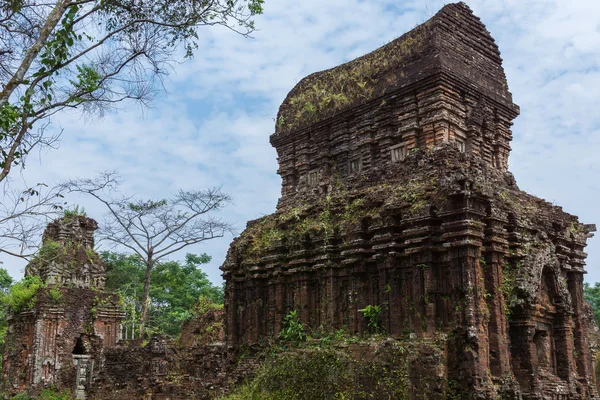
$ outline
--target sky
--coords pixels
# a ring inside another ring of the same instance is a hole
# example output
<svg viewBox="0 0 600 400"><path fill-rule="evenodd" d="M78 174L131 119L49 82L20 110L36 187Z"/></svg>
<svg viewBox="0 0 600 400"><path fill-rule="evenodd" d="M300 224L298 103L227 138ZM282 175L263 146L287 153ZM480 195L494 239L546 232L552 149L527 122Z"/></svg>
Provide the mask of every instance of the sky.
<svg viewBox="0 0 600 400"><path fill-rule="evenodd" d="M241 232L248 221L273 212L280 193L281 180L277 174L276 151L268 144L279 105L297 82L310 73L332 67L367 53L396 38L434 15L446 2L430 0L411 1L357 0L265 0L264 14L255 19L257 30L249 40L219 26L199 29L199 48L194 58L173 67L165 88L150 108L128 107L94 120L84 119L78 114L62 114L53 120L55 129L63 129L59 148L30 156L25 170L13 174L15 184L54 183L77 177L92 177L103 170L118 170L123 177L122 192L146 198L161 199L180 189L219 187L233 196L234 202L221 214ZM600 3L596 0L473 0L466 2L483 21L499 46L513 99L521 108L521 115L515 120L509 168L521 189L559 205L585 223L600 223L600 68ZM186 251L210 254L214 258L204 269L214 283L222 282L219 269L233 236L206 242ZM586 250L589 254L586 281L600 281L600 239L592 237ZM83 205L90 217L100 219L104 210L90 199L70 197L69 202ZM14 278L22 278L24 263L2 255L0 260ZM183 251L173 259L184 259Z"/></svg>

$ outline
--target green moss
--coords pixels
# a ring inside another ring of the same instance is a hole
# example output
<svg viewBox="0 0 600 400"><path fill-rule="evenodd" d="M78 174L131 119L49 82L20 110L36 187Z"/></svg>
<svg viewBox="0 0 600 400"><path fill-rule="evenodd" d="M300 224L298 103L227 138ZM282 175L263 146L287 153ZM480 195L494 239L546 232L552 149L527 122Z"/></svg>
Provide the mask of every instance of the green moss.
<svg viewBox="0 0 600 400"><path fill-rule="evenodd" d="M254 379L244 385L231 395L224 398L230 400L244 399L293 400L326 399L339 399L350 398L344 396L348 389L353 387L352 360L344 353L328 349L322 350L308 350L283 354L262 365Z"/></svg>
<svg viewBox="0 0 600 400"><path fill-rule="evenodd" d="M245 382L234 390L231 395L220 398L224 400L258 399L279 400L358 399L388 399L405 400L410 398L411 386L409 378L409 370L412 363L419 357L420 349L424 344L418 340L405 342L399 341L373 347L368 346L368 342L364 342L364 350L378 348L372 353L373 357L357 357L347 348L347 344L357 342L348 340L344 333L339 331L324 336L311 347L291 350L277 347L269 347L270 353L256 373L254 379ZM443 357L444 352L434 344L426 344L428 354L433 350ZM432 393L422 393L425 399Z"/></svg>
<svg viewBox="0 0 600 400"><path fill-rule="evenodd" d="M353 104L370 100L385 93L387 87L396 83L398 79L404 77L401 68L406 66L408 61L421 51L427 40L427 22L411 32L364 56L336 68L313 75L304 79L294 90L282 109L277 124L277 129L287 131L291 130L309 122L328 116Z"/></svg>
<svg viewBox="0 0 600 400"><path fill-rule="evenodd" d="M509 319L512 315L512 309L518 302L516 290L516 281L519 271L520 267L520 263L516 263L514 266L507 262L502 269L503 276L503 280L499 288L503 295L504 299L504 306L506 315Z"/></svg>
<svg viewBox="0 0 600 400"><path fill-rule="evenodd" d="M42 390L39 394L31 394L26 392L20 393L13 397L12 396L12 400L35 400L33 399L42 400L74 400L75 396L68 390L60 390L52 388L47 388Z"/></svg>
<svg viewBox="0 0 600 400"><path fill-rule="evenodd" d="M346 241L351 234L361 230L363 222L380 218L388 208L405 209L412 215L420 213L430 204L441 205L446 200L441 192L437 190L437 176L427 176L423 178L377 186L352 192L342 183L335 185L331 194L323 198L315 200L313 204L289 209L284 212L267 216L251 224L244 232L234 246L248 259L256 261L267 254L268 249L281 242L290 251L301 249L306 238L310 237L311 241L320 240L327 246L335 237Z"/></svg>
<svg viewBox="0 0 600 400"><path fill-rule="evenodd" d="M577 234L584 233L585 233L584 225L580 223L572 222L571 223L569 227L569 232Z"/></svg>
<svg viewBox="0 0 600 400"><path fill-rule="evenodd" d="M38 251L34 258L32 259L31 263L43 263L47 264L53 261L59 257L61 253L61 244L58 242L50 240L46 240Z"/></svg>

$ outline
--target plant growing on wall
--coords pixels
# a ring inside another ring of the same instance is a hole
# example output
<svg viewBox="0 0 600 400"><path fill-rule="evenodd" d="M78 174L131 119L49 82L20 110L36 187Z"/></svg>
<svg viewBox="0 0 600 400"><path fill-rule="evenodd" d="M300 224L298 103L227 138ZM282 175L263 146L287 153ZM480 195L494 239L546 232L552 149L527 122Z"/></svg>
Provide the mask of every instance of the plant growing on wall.
<svg viewBox="0 0 600 400"><path fill-rule="evenodd" d="M364 308L357 311L362 313L367 320L367 328L370 333L379 333L382 331L381 320L381 306L377 305L368 305Z"/></svg>
<svg viewBox="0 0 600 400"><path fill-rule="evenodd" d="M35 303L37 293L41 288L45 287L45 285L39 276L34 276L30 275L25 277L20 281L14 284L10 287L6 301L8 305L13 312L18 312L33 307Z"/></svg>
<svg viewBox="0 0 600 400"><path fill-rule="evenodd" d="M296 310L292 310L285 316L283 321L281 333L280 331L279 336L280 339L297 343L305 340L306 336L304 324L301 322Z"/></svg>

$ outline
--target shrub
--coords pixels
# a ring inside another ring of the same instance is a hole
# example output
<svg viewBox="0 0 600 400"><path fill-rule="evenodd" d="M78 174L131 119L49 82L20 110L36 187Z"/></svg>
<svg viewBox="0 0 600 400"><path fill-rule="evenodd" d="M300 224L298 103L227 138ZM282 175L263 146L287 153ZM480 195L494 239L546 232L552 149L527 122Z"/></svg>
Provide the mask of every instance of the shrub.
<svg viewBox="0 0 600 400"><path fill-rule="evenodd" d="M12 396L12 400L35 400L33 399L42 400L74 400L75 398L71 392L67 390L60 391L50 388L48 388L41 391L38 395L34 397L26 392L20 393L13 397Z"/></svg>
<svg viewBox="0 0 600 400"><path fill-rule="evenodd" d="M306 340L306 335L303 323L300 320L297 314L297 310L293 310L288 313L284 318L281 332L279 334L279 339L295 342L300 342Z"/></svg>
<svg viewBox="0 0 600 400"><path fill-rule="evenodd" d="M57 303L61 300L62 296L62 292L57 288L51 288L48 293L51 300Z"/></svg>
<svg viewBox="0 0 600 400"><path fill-rule="evenodd" d="M231 394L223 399L230 400L306 400L337 399L350 398L347 394L353 392L354 387L353 363L347 355L331 350L316 350L297 353L284 354L262 365L253 380L245 383Z"/></svg>
<svg viewBox="0 0 600 400"><path fill-rule="evenodd" d="M59 256L61 248L61 244L58 242L50 240L46 240L35 256L32 262L48 263L54 260Z"/></svg>
<svg viewBox="0 0 600 400"><path fill-rule="evenodd" d="M14 312L19 312L26 309L32 308L35 304L36 297L38 290L46 286L45 285L39 276L26 276L20 281L14 284L10 289L7 299L7 303Z"/></svg>
<svg viewBox="0 0 600 400"><path fill-rule="evenodd" d="M368 305L363 309L357 310L362 313L367 320L367 327L369 332L374 333L380 333L382 329L381 324L381 306L377 305Z"/></svg>
<svg viewBox="0 0 600 400"><path fill-rule="evenodd" d="M85 209L82 206L80 209L79 205L75 205L72 209L64 209L64 217L69 218L75 218L79 216L83 216L83 217L87 216Z"/></svg>

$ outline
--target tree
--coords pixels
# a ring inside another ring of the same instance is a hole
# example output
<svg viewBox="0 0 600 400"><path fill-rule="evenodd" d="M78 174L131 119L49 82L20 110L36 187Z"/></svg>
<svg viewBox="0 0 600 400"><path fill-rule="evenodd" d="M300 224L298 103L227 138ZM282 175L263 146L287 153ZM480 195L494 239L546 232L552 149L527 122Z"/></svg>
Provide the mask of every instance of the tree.
<svg viewBox="0 0 600 400"><path fill-rule="evenodd" d="M186 57L191 57L197 47L198 28L202 26L222 25L247 37L255 28L251 17L262 13L263 0L52 0L45 2L31 0L0 0L0 123L0 182L6 178L13 166L22 165L27 154L35 147L52 145L58 136L47 132L52 116L64 110L78 109L87 114L99 116L119 102L129 99L147 104L160 85L169 68L183 47Z"/></svg>
<svg viewBox="0 0 600 400"><path fill-rule="evenodd" d="M139 332L139 316L143 302L143 288L145 265L144 261L136 254L127 254L108 251L102 251L100 256L106 266L106 281L105 290L120 294L126 314L123 323L126 339L134 337L135 332Z"/></svg>
<svg viewBox="0 0 600 400"><path fill-rule="evenodd" d="M40 183L24 190L11 190L6 188L0 196L0 252L13 256L27 259L33 255L41 242L39 239L48 222L63 212L65 204L62 189L57 187L49 188L44 184Z"/></svg>
<svg viewBox="0 0 600 400"><path fill-rule="evenodd" d="M0 268L0 374L2 370L2 360L4 345L8 323L8 304L7 297L11 286L13 282L13 280L8 273L4 268Z"/></svg>
<svg viewBox="0 0 600 400"><path fill-rule="evenodd" d="M596 282L592 287L587 281L584 285L584 298L591 306L593 311L594 319L597 325L600 326L600 282Z"/></svg>
<svg viewBox="0 0 600 400"><path fill-rule="evenodd" d="M200 297L205 297L218 304L223 304L223 288L212 284L205 273L200 269L201 265L211 261L207 254L197 255L187 253L185 262L169 261L158 264L151 272L150 299L146 331L176 336L181 331L181 323L190 317L194 307ZM145 265L139 256L105 251L100 254L107 267L106 290L119 293L124 300L127 314L124 324L127 333L135 333L139 314L143 303L143 285L145 269Z"/></svg>
<svg viewBox="0 0 600 400"><path fill-rule="evenodd" d="M63 186L66 190L88 194L104 205L108 212L99 232L99 240L105 240L117 247L125 247L139 256L145 264L144 285L144 302L141 313L140 326L140 336L142 336L150 298L151 272L158 262L188 246L219 237L223 237L225 233L233 231L231 225L214 215L232 200L230 196L217 189L186 191L180 190L169 199L153 200L144 200L131 197L116 197L116 190L119 184L119 178L117 172L106 172L94 179L80 179L67 182Z"/></svg>
<svg viewBox="0 0 600 400"><path fill-rule="evenodd" d="M173 261L164 262L156 266L152 273L150 318L155 331L165 333L172 336L180 333L181 323L191 317L192 309L201 297L206 297L218 304L223 304L223 288L212 284L205 273L200 269L201 265L210 262L211 257L205 254L197 255L187 253L184 263Z"/></svg>

